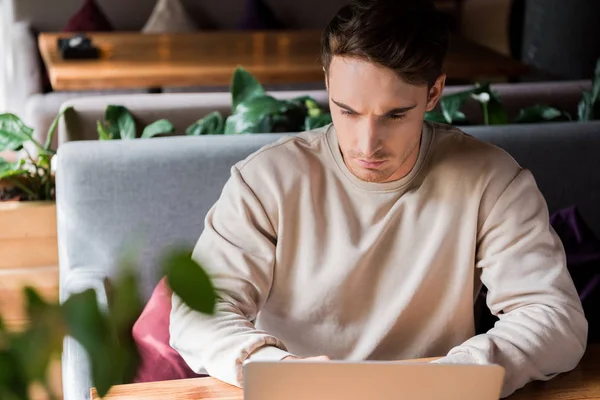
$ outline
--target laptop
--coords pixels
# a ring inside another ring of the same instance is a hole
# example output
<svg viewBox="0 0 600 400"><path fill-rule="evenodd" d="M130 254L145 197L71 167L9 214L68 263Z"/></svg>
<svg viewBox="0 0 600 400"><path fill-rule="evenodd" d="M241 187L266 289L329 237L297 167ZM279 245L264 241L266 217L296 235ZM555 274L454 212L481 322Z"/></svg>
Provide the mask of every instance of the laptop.
<svg viewBox="0 0 600 400"><path fill-rule="evenodd" d="M249 361L244 366L244 400L404 400L499 400L505 372L503 367L495 365L460 365L406 362L388 362L370 361L360 362L338 361L325 362L293 361L278 362L264 361Z"/></svg>

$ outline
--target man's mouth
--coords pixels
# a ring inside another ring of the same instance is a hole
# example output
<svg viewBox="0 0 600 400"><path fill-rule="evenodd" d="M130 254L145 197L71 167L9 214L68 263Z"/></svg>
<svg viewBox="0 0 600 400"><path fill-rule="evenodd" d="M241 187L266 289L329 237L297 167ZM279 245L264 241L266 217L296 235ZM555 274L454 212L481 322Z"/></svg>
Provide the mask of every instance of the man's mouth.
<svg viewBox="0 0 600 400"><path fill-rule="evenodd" d="M369 160L357 159L358 163L364 168L370 169L374 169L379 167L387 161L383 160Z"/></svg>

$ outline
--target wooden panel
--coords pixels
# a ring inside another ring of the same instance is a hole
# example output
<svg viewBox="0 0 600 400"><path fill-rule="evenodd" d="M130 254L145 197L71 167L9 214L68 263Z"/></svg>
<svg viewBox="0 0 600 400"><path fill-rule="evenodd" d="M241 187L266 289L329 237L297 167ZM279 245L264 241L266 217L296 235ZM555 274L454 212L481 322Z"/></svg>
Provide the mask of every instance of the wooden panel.
<svg viewBox="0 0 600 400"><path fill-rule="evenodd" d="M44 202L0 202L0 255L0 269L7 268L21 268L58 265L58 255L56 217L56 207L54 203Z"/></svg>
<svg viewBox="0 0 600 400"><path fill-rule="evenodd" d="M242 390L212 378L196 378L183 380L123 385L113 387L105 399L116 400L132 400L136 399L157 400L243 400ZM579 366L573 371L557 377L547 382L534 382L507 399L514 400L561 400L600 399L600 345L593 345L588 348L585 356ZM91 394L92 400L101 400L93 388Z"/></svg>
<svg viewBox="0 0 600 400"><path fill-rule="evenodd" d="M9 327L13 329L20 329L27 321L23 292L23 287L27 285L34 287L46 299L50 301L56 301L58 298L58 267L55 266L51 267L43 267L13 270L0 270L0 313Z"/></svg>
<svg viewBox="0 0 600 400"><path fill-rule="evenodd" d="M225 32L221 31L155 35L121 32L88 34L101 51L101 57L96 60L63 60L57 48L57 39L69 34L42 33L39 37L39 46L55 90L87 90L181 86L222 86L230 84L233 71L238 64L246 68L264 84L315 82L324 80L324 76L320 60L320 31L243 32ZM459 37L452 37L444 68L450 79L471 79L476 76L517 76L527 71L527 67L518 61L494 52L484 47Z"/></svg>

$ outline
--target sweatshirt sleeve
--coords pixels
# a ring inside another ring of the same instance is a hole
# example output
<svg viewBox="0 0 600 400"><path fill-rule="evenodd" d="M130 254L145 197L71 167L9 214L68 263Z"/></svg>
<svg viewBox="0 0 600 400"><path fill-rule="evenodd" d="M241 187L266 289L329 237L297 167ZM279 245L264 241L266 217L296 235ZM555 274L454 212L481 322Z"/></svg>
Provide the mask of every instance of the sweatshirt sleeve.
<svg viewBox="0 0 600 400"><path fill-rule="evenodd" d="M478 240L477 267L481 269L481 280L488 289L487 304L493 314L499 317L499 321L486 334L478 335L451 350L448 355L436 362L451 363L497 364L504 367L506 371L502 397L506 397L532 380L547 380L559 373L570 371L577 366L585 351L588 327L576 289L566 267L566 257L560 240L550 225L546 203L529 171L522 169L496 202L481 228Z"/></svg>
<svg viewBox="0 0 600 400"><path fill-rule="evenodd" d="M204 229L191 256L204 267L211 278L218 295L215 314L209 316L190 310L177 296L173 295L170 322L171 346L178 351L191 369L198 373L207 373L225 382L238 386L242 384L242 364L250 358L264 360L279 360L290 355L281 341L265 332L256 329L253 323L258 313L265 303L271 288L275 261L276 233L266 212L250 187L246 184L237 168L233 166L231 177L226 184L220 198L207 215Z"/></svg>

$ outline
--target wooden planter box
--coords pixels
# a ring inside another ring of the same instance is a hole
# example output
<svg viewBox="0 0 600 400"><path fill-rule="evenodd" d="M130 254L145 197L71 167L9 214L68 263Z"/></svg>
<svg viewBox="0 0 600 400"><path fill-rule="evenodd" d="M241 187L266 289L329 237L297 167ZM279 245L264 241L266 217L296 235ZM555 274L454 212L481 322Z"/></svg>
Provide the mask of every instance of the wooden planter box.
<svg viewBox="0 0 600 400"><path fill-rule="evenodd" d="M30 286L34 288L48 301L56 301L58 297L58 260L56 210L56 205L52 202L16 202L12 201L0 202L0 313L5 323L10 330L20 330L28 323L23 292L24 286ZM57 395L62 396L61 383L60 360L56 360L52 366L49 380ZM47 399L37 387L32 393L32 399L37 400Z"/></svg>
<svg viewBox="0 0 600 400"><path fill-rule="evenodd" d="M0 269L26 268L37 267L57 266L58 259L56 213L56 205L52 202L0 202L0 260Z"/></svg>
<svg viewBox="0 0 600 400"><path fill-rule="evenodd" d="M8 326L17 329L27 322L24 309L23 286L31 286L35 288L48 300L54 300L58 298L58 259L56 213L56 205L52 202L10 202L0 202L0 312Z"/></svg>

